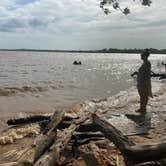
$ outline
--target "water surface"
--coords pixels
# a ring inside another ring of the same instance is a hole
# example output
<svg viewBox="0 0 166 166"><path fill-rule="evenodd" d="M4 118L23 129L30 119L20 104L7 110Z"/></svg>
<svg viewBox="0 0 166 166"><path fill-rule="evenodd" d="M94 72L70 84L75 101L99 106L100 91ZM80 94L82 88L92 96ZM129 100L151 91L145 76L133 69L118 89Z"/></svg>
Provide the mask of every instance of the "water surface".
<svg viewBox="0 0 166 166"><path fill-rule="evenodd" d="M96 98L104 98L115 94L121 91L129 88L135 84L130 74L138 69L141 64L140 56L137 54L107 54L97 53L99 54L91 53L61 53L39 52L9 52L0 52L0 115L8 115L17 112L28 112L39 111L50 112L56 107L70 106L75 103L81 102L85 100ZM166 55L151 55L150 59L152 64L153 71L158 72L164 72L164 68L161 64L162 61L166 61ZM83 65L75 65L71 64L76 60L81 61Z"/></svg>

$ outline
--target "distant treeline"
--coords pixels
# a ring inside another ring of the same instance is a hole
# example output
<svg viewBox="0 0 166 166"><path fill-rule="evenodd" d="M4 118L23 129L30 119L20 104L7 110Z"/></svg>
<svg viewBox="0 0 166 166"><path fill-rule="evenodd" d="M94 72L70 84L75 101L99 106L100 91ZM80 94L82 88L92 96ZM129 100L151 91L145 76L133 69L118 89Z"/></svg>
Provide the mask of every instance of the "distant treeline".
<svg viewBox="0 0 166 166"><path fill-rule="evenodd" d="M140 53L145 49L135 49L137 48L131 49L125 49L109 48L110 49L105 48L104 49L96 50L47 50L43 49L45 50L39 49L0 49L0 51L25 51L40 52L65 52L80 53ZM155 54L166 54L166 49L158 49L150 48L149 51L150 49L150 53Z"/></svg>
<svg viewBox="0 0 166 166"><path fill-rule="evenodd" d="M105 53L140 53L145 49L135 49L137 48L133 49L118 49L114 48L116 49L112 48L108 48L110 49L106 49L98 50L98 52ZM150 53L155 54L166 54L166 49L160 49L162 50L152 48L148 49L150 50Z"/></svg>

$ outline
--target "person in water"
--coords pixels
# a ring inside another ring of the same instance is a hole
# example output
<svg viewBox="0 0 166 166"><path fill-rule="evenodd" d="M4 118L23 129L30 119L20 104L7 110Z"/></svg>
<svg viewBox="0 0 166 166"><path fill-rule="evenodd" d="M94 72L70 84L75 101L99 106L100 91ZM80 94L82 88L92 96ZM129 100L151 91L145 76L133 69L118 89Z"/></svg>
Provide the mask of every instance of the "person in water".
<svg viewBox="0 0 166 166"><path fill-rule="evenodd" d="M154 97L152 96L151 83L151 64L149 60L148 59L148 58L150 54L148 49L145 49L143 53L141 54L141 58L143 61L143 63L139 69L139 71L132 74L132 76L136 74L137 74L137 87L140 98L140 107L136 112L142 113L146 113L146 107L147 105L149 96L150 97Z"/></svg>

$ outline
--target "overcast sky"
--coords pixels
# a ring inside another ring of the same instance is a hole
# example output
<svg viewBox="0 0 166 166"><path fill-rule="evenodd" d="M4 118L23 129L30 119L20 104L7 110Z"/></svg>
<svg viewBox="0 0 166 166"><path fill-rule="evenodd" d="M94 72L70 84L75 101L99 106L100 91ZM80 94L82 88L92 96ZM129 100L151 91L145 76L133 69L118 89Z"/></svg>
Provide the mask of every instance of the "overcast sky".
<svg viewBox="0 0 166 166"><path fill-rule="evenodd" d="M99 7L99 0L0 0L0 48L9 48L7 49L17 48L52 49L90 49L113 48L147 48L152 47L161 49L166 47L166 0L153 0L151 7L145 7L141 5L139 0L134 0L137 2L132 2L132 0L122 0L122 7L128 6L131 10L131 14L126 16L118 11L114 11L111 15L105 15Z"/></svg>

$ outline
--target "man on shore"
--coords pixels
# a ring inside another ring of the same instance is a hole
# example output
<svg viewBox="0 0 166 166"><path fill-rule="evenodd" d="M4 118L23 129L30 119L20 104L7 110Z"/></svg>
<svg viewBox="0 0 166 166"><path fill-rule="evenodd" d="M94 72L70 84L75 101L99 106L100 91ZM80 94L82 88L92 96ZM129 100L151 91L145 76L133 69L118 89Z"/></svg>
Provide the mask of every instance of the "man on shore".
<svg viewBox="0 0 166 166"><path fill-rule="evenodd" d="M140 98L140 107L136 112L142 113L146 113L146 107L148 102L148 98L151 97L152 97L151 82L151 64L149 60L148 59L148 58L150 54L148 49L145 49L143 53L141 54L141 58L143 61L143 63L139 69L139 71L132 74L132 76L136 74L137 74L137 87Z"/></svg>

